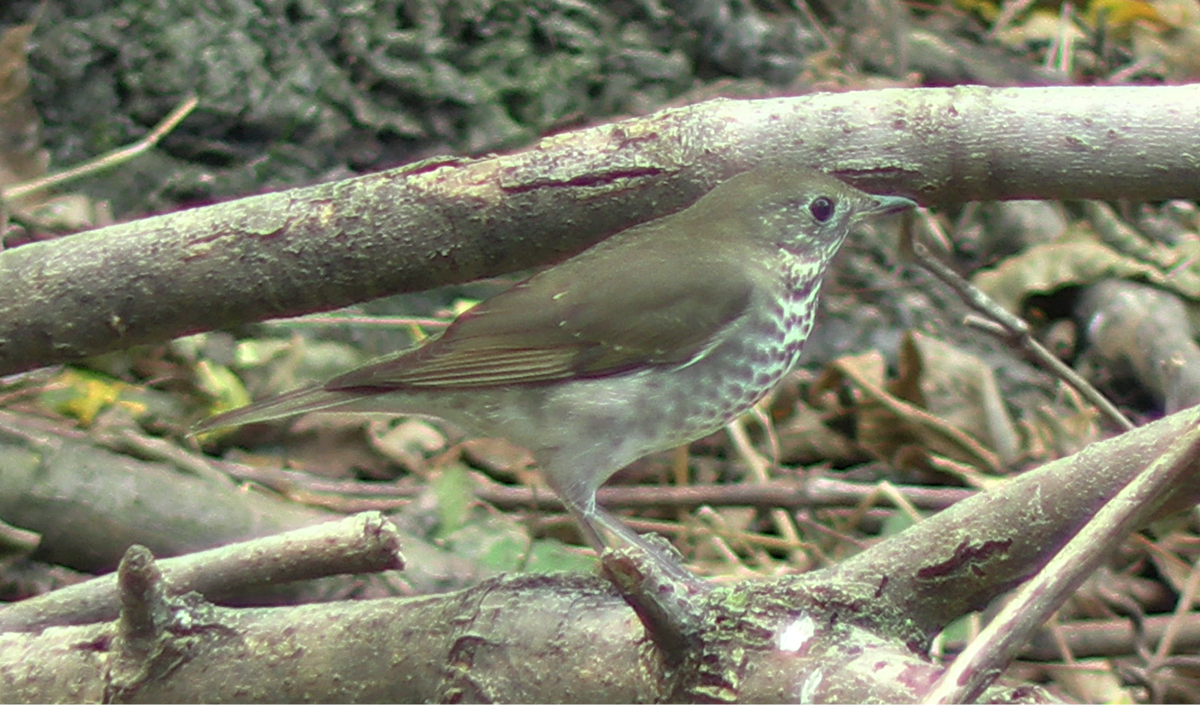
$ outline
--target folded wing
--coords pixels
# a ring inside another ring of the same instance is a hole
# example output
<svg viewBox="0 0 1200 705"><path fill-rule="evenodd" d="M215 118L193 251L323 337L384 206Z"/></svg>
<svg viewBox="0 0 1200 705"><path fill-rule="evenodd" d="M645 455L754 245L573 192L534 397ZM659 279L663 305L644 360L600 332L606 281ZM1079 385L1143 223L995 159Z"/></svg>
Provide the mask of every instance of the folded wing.
<svg viewBox="0 0 1200 705"><path fill-rule="evenodd" d="M687 364L724 338L736 320L744 315L757 289L753 269L701 247L679 249L663 239L660 245L641 241L632 257L625 242L607 243L526 280L463 314L437 339L413 351L350 372L330 381L324 388L330 391L358 389L459 389L542 383L573 378L594 378L631 372L647 366Z"/></svg>

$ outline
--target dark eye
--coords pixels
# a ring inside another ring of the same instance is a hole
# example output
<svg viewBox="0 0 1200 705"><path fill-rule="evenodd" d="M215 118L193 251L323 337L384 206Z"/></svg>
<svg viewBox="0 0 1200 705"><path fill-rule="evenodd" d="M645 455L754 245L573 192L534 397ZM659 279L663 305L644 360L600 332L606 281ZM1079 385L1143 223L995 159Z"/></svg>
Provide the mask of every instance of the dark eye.
<svg viewBox="0 0 1200 705"><path fill-rule="evenodd" d="M812 217L817 221L823 223L831 218L835 210L835 204L830 198L824 197L818 197L810 203L809 208Z"/></svg>

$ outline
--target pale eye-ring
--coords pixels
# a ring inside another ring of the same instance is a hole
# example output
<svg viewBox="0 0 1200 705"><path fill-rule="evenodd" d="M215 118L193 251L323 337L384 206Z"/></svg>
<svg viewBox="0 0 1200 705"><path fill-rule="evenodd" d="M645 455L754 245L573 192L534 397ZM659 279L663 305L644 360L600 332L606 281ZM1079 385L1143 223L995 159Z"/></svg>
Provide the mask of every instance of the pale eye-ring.
<svg viewBox="0 0 1200 705"><path fill-rule="evenodd" d="M830 219L834 213L835 209L835 205L832 199L823 196L815 199L809 204L809 209L810 213L815 220L820 223L824 223Z"/></svg>

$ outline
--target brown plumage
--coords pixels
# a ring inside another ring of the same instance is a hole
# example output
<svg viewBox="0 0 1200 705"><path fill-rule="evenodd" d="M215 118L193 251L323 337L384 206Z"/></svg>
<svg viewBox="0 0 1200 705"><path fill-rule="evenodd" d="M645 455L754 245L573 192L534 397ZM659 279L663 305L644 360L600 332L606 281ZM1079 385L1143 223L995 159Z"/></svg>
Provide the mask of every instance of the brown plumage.
<svg viewBox="0 0 1200 705"><path fill-rule="evenodd" d="M617 470L638 457L707 435L750 407L794 367L810 328L823 271L853 224L864 217L898 211L916 205L904 198L871 196L819 172L789 167L762 167L728 179L684 211L624 230L581 254L525 280L464 313L439 336L415 348L369 364L319 384L204 420L196 430L261 421L313 410L364 411L430 415L445 418L472 434L503 436L532 450L548 483L580 521L589 540L600 550L603 528L661 557L619 522L595 506L595 490Z"/></svg>

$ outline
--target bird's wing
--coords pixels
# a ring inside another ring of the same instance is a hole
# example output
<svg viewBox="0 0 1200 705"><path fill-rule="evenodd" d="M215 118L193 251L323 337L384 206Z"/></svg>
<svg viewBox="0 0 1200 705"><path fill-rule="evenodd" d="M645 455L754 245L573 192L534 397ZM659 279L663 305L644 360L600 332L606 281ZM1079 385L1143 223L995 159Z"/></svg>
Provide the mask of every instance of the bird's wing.
<svg viewBox="0 0 1200 705"><path fill-rule="evenodd" d="M627 242L607 243L530 278L465 312L437 339L417 349L350 372L328 382L325 390L431 388L475 388L540 383L572 378L596 378L628 372L645 366L686 364L724 338L732 322L744 315L760 286L753 268L713 251L679 251L663 238L661 244L627 247Z"/></svg>

